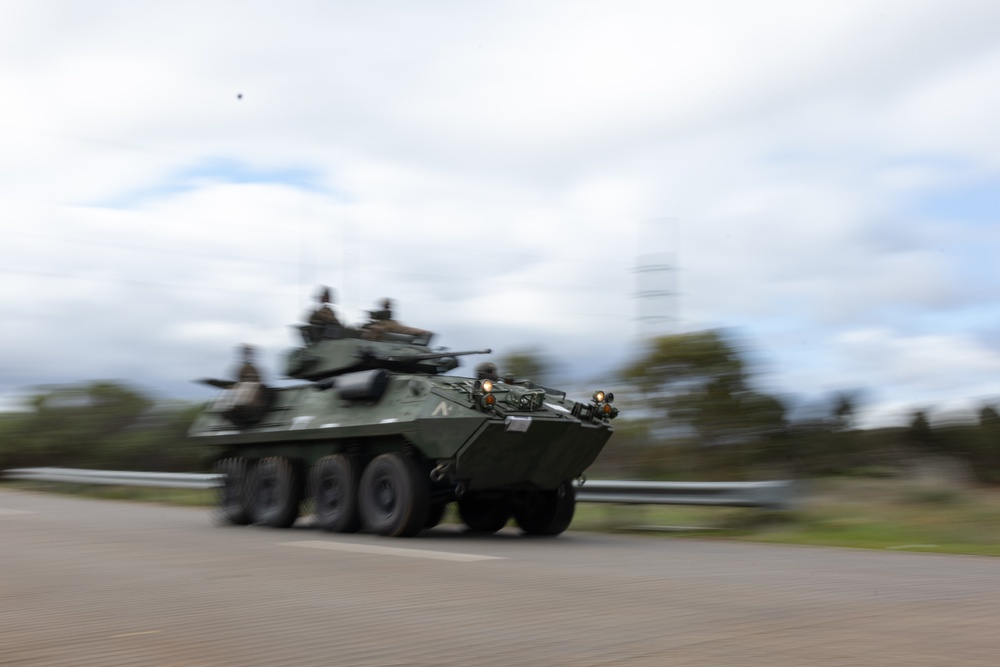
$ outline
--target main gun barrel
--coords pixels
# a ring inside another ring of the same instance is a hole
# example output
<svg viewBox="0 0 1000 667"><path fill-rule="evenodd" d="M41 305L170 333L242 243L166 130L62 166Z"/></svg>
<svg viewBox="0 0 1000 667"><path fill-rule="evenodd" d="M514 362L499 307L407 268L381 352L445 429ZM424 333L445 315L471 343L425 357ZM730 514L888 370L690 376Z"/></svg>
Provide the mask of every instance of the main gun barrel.
<svg viewBox="0 0 1000 667"><path fill-rule="evenodd" d="M418 361L429 360L452 357L463 356L478 354L488 354L492 353L492 349L488 349L451 352L449 351L434 353L419 354L407 357L407 360L413 360Z"/></svg>

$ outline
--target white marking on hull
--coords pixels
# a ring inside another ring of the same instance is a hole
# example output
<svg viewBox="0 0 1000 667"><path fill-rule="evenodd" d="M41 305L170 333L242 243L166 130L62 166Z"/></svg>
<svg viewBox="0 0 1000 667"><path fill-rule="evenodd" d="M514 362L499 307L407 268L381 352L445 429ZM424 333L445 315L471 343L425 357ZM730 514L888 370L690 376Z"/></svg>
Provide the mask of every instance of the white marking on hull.
<svg viewBox="0 0 1000 667"><path fill-rule="evenodd" d="M306 429L314 418L313 416L300 416L294 418L291 423L289 430L293 430Z"/></svg>
<svg viewBox="0 0 1000 667"><path fill-rule="evenodd" d="M447 402L442 400L435 408L431 415L433 417L441 415L442 416L448 416L451 410L451 406Z"/></svg>

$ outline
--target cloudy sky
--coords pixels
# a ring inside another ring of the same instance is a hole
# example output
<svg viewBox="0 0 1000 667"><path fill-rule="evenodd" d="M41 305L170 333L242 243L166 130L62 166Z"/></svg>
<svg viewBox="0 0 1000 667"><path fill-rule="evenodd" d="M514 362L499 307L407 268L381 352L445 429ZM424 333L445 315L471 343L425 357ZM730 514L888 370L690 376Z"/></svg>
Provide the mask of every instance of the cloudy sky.
<svg viewBox="0 0 1000 667"><path fill-rule="evenodd" d="M892 423L919 406L958 410L1000 400L1000 123L1000 4L993 2L454 2L31 2L3 2L0 17L0 407L35 384L124 378L167 398L207 398L190 378L226 373L235 343L255 343L271 379L318 282L335 287L341 316L355 322L384 295L396 298L398 320L440 332L437 342L455 349L488 346L502 352L532 345L547 353L569 380L597 381L633 355L644 333L725 327L753 361L762 387L801 405L838 391L862 391L867 423ZM676 298L637 299L647 291L676 291ZM669 266L675 271L636 272L638 265Z"/></svg>

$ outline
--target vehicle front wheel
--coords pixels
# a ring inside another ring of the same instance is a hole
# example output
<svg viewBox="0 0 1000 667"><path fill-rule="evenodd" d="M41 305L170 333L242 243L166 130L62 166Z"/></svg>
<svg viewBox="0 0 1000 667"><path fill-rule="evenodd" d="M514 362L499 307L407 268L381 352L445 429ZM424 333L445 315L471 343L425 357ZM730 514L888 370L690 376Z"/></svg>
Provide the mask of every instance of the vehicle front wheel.
<svg viewBox="0 0 1000 667"><path fill-rule="evenodd" d="M560 534L568 528L572 520L575 508L575 489L568 480L553 490L533 491L514 510L514 519L525 534L552 536Z"/></svg>
<svg viewBox="0 0 1000 667"><path fill-rule="evenodd" d="M484 498L473 495L467 495L457 501L459 516L470 532L487 533L495 533L504 527L511 518L511 505L503 498Z"/></svg>
<svg viewBox="0 0 1000 667"><path fill-rule="evenodd" d="M381 535L396 537L413 536L425 526L429 503L429 484L427 476L413 459L399 451L377 456L368 463L361 477L358 496L360 512L363 524L371 531Z"/></svg>
<svg viewBox="0 0 1000 667"><path fill-rule="evenodd" d="M359 467L354 458L341 454L323 457L313 466L310 477L310 485L316 524L326 530L342 533L358 532L361 524L357 503Z"/></svg>

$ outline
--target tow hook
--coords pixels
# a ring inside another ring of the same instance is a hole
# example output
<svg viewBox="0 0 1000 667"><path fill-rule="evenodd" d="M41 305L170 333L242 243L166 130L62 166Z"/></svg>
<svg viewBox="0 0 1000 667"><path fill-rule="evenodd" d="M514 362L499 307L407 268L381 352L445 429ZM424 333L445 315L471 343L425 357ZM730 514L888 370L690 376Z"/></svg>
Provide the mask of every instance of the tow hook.
<svg viewBox="0 0 1000 667"><path fill-rule="evenodd" d="M452 465L446 462L442 462L430 471L430 480L433 482L438 483L446 479L450 474L452 469Z"/></svg>

